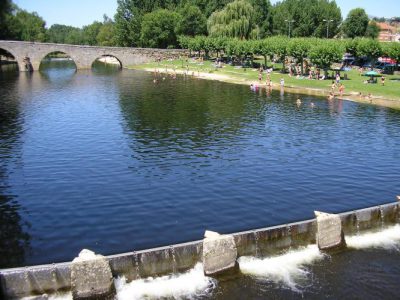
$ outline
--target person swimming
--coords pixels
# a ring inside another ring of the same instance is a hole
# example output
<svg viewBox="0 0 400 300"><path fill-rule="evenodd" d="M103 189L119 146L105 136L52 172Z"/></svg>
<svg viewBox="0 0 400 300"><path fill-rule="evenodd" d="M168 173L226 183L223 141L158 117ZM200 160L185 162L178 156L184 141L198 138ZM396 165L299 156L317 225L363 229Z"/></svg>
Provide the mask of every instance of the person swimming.
<svg viewBox="0 0 400 300"><path fill-rule="evenodd" d="M299 107L301 104L302 103L300 98L298 98L296 102L296 103Z"/></svg>

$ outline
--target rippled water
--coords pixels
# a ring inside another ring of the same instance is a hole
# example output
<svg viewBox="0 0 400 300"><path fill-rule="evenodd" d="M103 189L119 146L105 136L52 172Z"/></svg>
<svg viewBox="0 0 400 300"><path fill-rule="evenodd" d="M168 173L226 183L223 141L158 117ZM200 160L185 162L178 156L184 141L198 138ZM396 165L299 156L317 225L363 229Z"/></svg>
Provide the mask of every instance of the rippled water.
<svg viewBox="0 0 400 300"><path fill-rule="evenodd" d="M344 101L329 102L319 97L302 96L303 104L297 108L296 101L298 95L284 94L275 91L268 95L264 89L253 93L248 87L181 77L175 80L167 78L153 85L152 74L126 70L116 72L102 69L76 72L64 62L58 65L51 64L32 74L19 74L0 73L0 246L0 266L4 267L72 260L83 247L105 255L202 238L205 228L225 233L312 218L314 210L337 212L389 202L400 192L400 111Z"/></svg>

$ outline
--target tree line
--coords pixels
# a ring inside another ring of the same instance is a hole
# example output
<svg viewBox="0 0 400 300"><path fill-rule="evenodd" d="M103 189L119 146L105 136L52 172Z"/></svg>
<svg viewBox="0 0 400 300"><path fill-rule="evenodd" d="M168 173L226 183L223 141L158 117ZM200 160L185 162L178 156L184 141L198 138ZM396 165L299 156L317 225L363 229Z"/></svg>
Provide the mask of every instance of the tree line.
<svg viewBox="0 0 400 300"><path fill-rule="evenodd" d="M372 39L365 38L345 39L341 40L335 39L307 38L289 38L285 36L273 36L258 40L246 40L234 38L197 36L196 37L180 36L179 41L182 48L186 48L195 53L202 54L209 56L212 52L218 57L222 52L225 55L236 58L243 63L244 59L251 59L256 55L264 57L264 65L267 66L268 62L274 58L285 63L287 57L294 58L302 67L304 59L309 59L314 65L322 69L329 69L333 63L342 61L345 52L355 57L364 57L373 61L382 56L390 57L400 62L400 43L382 43Z"/></svg>
<svg viewBox="0 0 400 300"><path fill-rule="evenodd" d="M193 36L203 35L215 38L237 38L241 40L254 39L258 40L273 36L284 35L291 37L308 37L323 38L344 37L353 38L363 36L375 38L379 35L379 29L374 21L370 21L364 10L360 8L352 10L344 21L340 10L335 1L325 0L283 0L272 5L270 0L170 0L118 0L118 5L116 13L113 19L105 15L102 22L96 21L89 25L80 28L58 24L54 24L48 29L44 20L35 12L31 13L19 8L9 0L0 0L0 39L4 39L74 44L113 46L170 48L179 47L178 36Z"/></svg>

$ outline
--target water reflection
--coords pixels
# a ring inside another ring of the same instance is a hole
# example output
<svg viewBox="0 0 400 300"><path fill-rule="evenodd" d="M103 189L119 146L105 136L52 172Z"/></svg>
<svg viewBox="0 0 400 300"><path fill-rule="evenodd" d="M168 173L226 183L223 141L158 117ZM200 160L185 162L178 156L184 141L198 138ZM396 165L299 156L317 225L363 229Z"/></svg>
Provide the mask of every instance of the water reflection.
<svg viewBox="0 0 400 300"><path fill-rule="evenodd" d="M0 75L0 94L2 94L0 102L0 268L11 267L24 264L26 255L29 251L30 241L30 236L27 231L29 226L27 222L22 219L21 214L23 209L20 204L18 199L18 195L14 195L11 191L9 176L12 171L12 166L20 163L21 150L18 142L22 133L22 126L18 99L17 97L20 86L20 82L24 82L24 77L15 76L7 73L4 77Z"/></svg>
<svg viewBox="0 0 400 300"><path fill-rule="evenodd" d="M76 71L71 67L60 68L52 62L47 69L31 74L21 74L0 87L4 95L0 112L2 175L4 209L10 213L19 225L14 231L16 240L32 248L31 253L25 252L25 263L34 264L70 260L84 247L103 254L117 253L202 238L205 229L228 232L290 222L312 217L312 210L340 211L377 204L392 199L399 187L400 165L393 163L399 156L399 113L391 110L335 100L330 103L324 98L262 90L253 93L248 87L208 81L190 77L162 78L155 84L151 74L94 65L94 70ZM301 96L301 106L295 103ZM25 240L24 232L31 236ZM32 227L24 226L27 220Z"/></svg>

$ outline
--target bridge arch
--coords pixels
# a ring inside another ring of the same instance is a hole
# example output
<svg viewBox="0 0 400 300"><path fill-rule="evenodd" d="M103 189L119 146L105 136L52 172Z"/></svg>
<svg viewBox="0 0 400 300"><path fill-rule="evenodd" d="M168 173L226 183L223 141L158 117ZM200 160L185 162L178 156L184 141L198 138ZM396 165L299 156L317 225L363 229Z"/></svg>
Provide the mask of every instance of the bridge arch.
<svg viewBox="0 0 400 300"><path fill-rule="evenodd" d="M12 52L11 50L6 47L2 46L0 46L0 66L7 65L16 65L16 67L19 71L20 69L20 67L18 63L18 59L17 55Z"/></svg>
<svg viewBox="0 0 400 300"><path fill-rule="evenodd" d="M60 50L53 50L55 51L46 52L46 54L43 54L40 59L37 68L39 70L43 69L45 65L51 61L56 61L58 62L60 67L64 67L69 68L74 67L75 71L77 70L77 64L76 62L71 55L69 55L66 51Z"/></svg>
<svg viewBox="0 0 400 300"><path fill-rule="evenodd" d="M123 65L122 62L116 55L106 53L108 54L103 54L95 59L92 63L91 67L93 68L97 63L103 63L112 67L116 67L120 69L122 69Z"/></svg>

